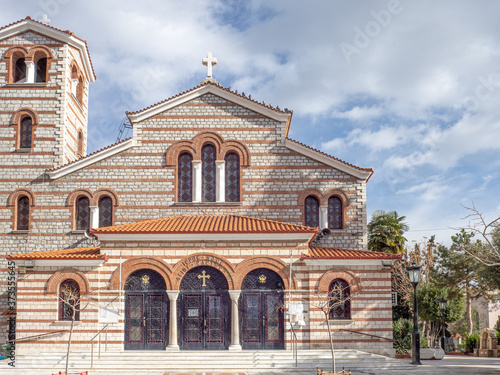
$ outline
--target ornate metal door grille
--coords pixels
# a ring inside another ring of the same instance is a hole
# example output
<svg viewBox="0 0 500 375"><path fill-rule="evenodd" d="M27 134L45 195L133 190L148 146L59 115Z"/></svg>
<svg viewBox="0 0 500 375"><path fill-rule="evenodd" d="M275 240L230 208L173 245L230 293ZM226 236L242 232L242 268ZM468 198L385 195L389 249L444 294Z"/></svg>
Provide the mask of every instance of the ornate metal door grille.
<svg viewBox="0 0 500 375"><path fill-rule="evenodd" d="M125 321L125 349L132 350L163 350L167 343L168 299L166 295L166 285L162 276L154 270L143 269L134 272L127 278L124 288L126 292Z"/></svg>
<svg viewBox="0 0 500 375"><path fill-rule="evenodd" d="M241 299L242 319L242 347L245 349L284 349L284 333L283 292L284 286L282 278L275 272L266 268L261 268L249 272L245 277L242 283L242 295Z"/></svg>
<svg viewBox="0 0 500 375"><path fill-rule="evenodd" d="M207 350L226 349L228 345L229 329L230 323L228 310L229 306L228 289L228 284L224 275L216 269L208 266L199 266L186 273L180 284L179 325L181 329L181 338L180 343L181 349Z"/></svg>

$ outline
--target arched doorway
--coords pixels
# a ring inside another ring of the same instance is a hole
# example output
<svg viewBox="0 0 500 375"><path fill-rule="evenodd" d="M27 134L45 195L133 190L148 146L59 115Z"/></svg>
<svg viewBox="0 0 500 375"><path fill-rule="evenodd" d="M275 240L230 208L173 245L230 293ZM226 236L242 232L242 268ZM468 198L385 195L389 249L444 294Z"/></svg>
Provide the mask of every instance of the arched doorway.
<svg viewBox="0 0 500 375"><path fill-rule="evenodd" d="M180 336L180 349L191 350L220 350L228 348L229 340L229 311L228 282L222 273L213 267L201 266L192 269L185 274L180 284L179 316Z"/></svg>
<svg viewBox="0 0 500 375"><path fill-rule="evenodd" d="M124 285L125 293L125 350L164 350L167 344L167 334L169 303L166 293L166 286L165 281L159 273L153 270L143 269L134 272L128 277Z"/></svg>
<svg viewBox="0 0 500 375"><path fill-rule="evenodd" d="M242 283L241 305L241 341L243 349L284 349L284 297L283 293L284 285L283 281L277 273L271 270L264 268L260 268L249 272L245 277Z"/></svg>

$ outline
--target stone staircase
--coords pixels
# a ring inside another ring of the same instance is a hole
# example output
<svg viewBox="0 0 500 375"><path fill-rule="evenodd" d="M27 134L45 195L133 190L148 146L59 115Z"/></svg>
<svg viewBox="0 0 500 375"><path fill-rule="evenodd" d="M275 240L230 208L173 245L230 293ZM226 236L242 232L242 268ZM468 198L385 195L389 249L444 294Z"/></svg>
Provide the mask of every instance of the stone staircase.
<svg viewBox="0 0 500 375"><path fill-rule="evenodd" d="M90 353L71 353L70 358L70 372L83 371L89 370L89 374L118 373L122 374L133 373L141 374L198 373L258 372L281 371L288 373L293 372L301 372L315 375L317 367L326 370L331 369L331 353L327 350L298 350L298 365L295 368L295 359L290 351L243 351L239 352L219 351L146 351L102 352L100 359L95 354L93 369L91 363ZM50 374L64 371L66 353L41 353L34 355L16 357L15 370L8 366L7 361L0 361L0 373L5 375L16 374ZM354 370L387 369L398 369L402 372L415 368L407 363L394 359L355 350L336 350L336 367Z"/></svg>

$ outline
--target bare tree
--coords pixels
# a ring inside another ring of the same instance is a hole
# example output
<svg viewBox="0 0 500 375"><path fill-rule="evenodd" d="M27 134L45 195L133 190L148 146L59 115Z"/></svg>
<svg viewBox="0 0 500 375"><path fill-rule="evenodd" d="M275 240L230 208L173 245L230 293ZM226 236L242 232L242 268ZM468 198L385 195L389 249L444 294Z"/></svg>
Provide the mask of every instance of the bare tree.
<svg viewBox="0 0 500 375"><path fill-rule="evenodd" d="M463 228L480 236L484 241L482 245L477 245L470 248L464 247L463 250L468 254L486 266L500 266L500 247L495 241L495 237L500 235L499 230L500 216L492 220L488 220L475 206L473 201L471 207L461 205L468 211L468 215L464 218L469 220L467 226ZM462 228L453 228L457 230Z"/></svg>

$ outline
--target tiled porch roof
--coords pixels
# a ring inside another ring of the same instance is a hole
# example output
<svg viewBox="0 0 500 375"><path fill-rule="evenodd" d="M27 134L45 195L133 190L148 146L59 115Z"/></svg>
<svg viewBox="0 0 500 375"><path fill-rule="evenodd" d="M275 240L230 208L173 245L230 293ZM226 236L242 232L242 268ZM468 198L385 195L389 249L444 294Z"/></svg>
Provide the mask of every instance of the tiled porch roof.
<svg viewBox="0 0 500 375"><path fill-rule="evenodd" d="M401 259L401 255L378 252L358 250L353 250L329 247L324 247L310 246L309 252L306 254L302 254L301 259L356 259L377 259L384 260L382 259L396 260Z"/></svg>
<svg viewBox="0 0 500 375"><path fill-rule="evenodd" d="M9 255L5 256L9 260L65 260L69 259L74 260L103 260L107 261L107 257L106 254L100 254L100 247L89 247L87 248L78 248L58 250L43 251L19 254Z"/></svg>
<svg viewBox="0 0 500 375"><path fill-rule="evenodd" d="M316 233L317 229L301 225L292 224L271 220L235 215L180 215L170 217L114 226L95 229L90 231L95 234L118 233Z"/></svg>

